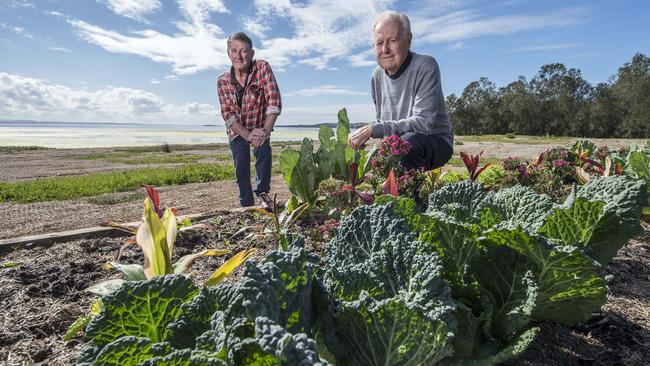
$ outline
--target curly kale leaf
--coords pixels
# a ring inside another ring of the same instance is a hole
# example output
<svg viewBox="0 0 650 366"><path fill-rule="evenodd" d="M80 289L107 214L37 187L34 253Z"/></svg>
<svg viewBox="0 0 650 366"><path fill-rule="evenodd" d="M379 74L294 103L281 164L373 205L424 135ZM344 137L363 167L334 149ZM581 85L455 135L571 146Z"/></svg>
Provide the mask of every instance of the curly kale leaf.
<svg viewBox="0 0 650 366"><path fill-rule="evenodd" d="M259 317L266 317L285 327L291 333L304 332L310 334L315 318L315 311L312 301L312 290L318 269L315 257L298 246L292 245L290 251L273 251L268 253L265 260L261 265L249 264L239 284L239 291L243 297L243 303L249 319L255 319Z"/></svg>
<svg viewBox="0 0 650 366"><path fill-rule="evenodd" d="M195 339L210 330L210 321L215 313L219 310L225 311L229 314L234 314L241 315L244 311L243 304L243 296L238 291L238 287L233 284L220 284L216 286L202 288L199 294L190 301L182 305L182 313L176 320L168 325L167 340L176 348L194 348L196 343Z"/></svg>

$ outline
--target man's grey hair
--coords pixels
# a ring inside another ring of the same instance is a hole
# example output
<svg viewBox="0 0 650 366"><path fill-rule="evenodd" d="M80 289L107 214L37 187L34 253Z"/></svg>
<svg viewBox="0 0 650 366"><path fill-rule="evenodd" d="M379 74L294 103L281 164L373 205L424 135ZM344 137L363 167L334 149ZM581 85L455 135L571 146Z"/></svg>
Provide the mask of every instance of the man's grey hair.
<svg viewBox="0 0 650 366"><path fill-rule="evenodd" d="M375 31L378 24L390 21L397 21L401 25L402 33L399 35L403 38L407 38L411 31L410 22L408 18L405 14L394 11L386 11L381 13L374 23L372 28L373 36Z"/></svg>
<svg viewBox="0 0 650 366"><path fill-rule="evenodd" d="M249 48L253 49L252 39L243 32L235 32L228 37L227 42L227 47L230 48L230 45L232 41L237 40L246 43L249 47Z"/></svg>

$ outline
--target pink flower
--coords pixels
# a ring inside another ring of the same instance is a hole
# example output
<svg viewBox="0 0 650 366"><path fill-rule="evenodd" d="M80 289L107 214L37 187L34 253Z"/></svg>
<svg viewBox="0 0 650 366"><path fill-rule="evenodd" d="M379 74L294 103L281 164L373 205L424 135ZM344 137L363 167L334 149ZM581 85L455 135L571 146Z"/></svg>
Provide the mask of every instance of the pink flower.
<svg viewBox="0 0 650 366"><path fill-rule="evenodd" d="M559 168L568 165L568 162L564 160L560 159L553 161L553 166L557 168Z"/></svg>

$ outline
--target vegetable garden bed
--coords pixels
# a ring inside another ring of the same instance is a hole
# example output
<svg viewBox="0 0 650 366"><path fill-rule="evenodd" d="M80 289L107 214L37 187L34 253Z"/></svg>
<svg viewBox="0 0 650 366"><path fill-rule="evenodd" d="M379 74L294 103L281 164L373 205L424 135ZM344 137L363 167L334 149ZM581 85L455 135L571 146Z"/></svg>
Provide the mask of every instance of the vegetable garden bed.
<svg viewBox="0 0 650 366"><path fill-rule="evenodd" d="M0 363L11 365L26 365L34 363L53 365L69 365L75 362L78 354L85 344L81 337L66 343L62 339L68 326L78 317L86 313L93 298L82 290L102 280L119 277L116 272L102 269L104 263L113 259L125 238L98 238L60 243L48 248L21 249L2 258L3 267L0 271L0 307L4 309L0 331ZM650 232L644 224L645 233L641 237L631 240L603 270L604 274L612 276L609 283L610 293L600 315L571 327L548 323L541 325L541 330L535 340L523 354L506 364L511 365L617 365L643 365L650 355ZM226 239L243 226L263 222L264 218L248 213L224 213L201 222L215 224L219 231L200 231L183 235L177 240L175 257L204 248L229 248L235 252L245 248L234 241L226 246ZM196 263L193 268L195 282L200 282L225 259L207 258ZM142 253L135 245L123 252L123 261L130 263L142 263ZM276 248L272 242L258 242L259 250L252 260L260 260L265 253ZM319 253L323 244L313 239L306 228L307 248ZM241 269L230 281L236 280L240 275Z"/></svg>

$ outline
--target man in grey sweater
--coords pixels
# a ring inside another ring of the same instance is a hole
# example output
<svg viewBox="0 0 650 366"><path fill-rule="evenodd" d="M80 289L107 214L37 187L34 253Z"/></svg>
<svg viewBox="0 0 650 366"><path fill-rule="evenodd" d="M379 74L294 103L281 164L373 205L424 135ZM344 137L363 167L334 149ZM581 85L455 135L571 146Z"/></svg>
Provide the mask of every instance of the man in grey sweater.
<svg viewBox="0 0 650 366"><path fill-rule="evenodd" d="M402 160L402 164L409 169L425 168L427 170L442 166L450 159L453 152L453 136L452 127L447 114L441 85L440 72L436 60L430 56L417 54L410 51L412 38L409 19L403 14L390 11L381 14L373 26L374 48L378 66L373 73L371 81L371 91L377 114L377 122L362 127L349 136L349 143L352 148L361 149L370 137L377 138L398 135L412 146L411 151Z"/></svg>

